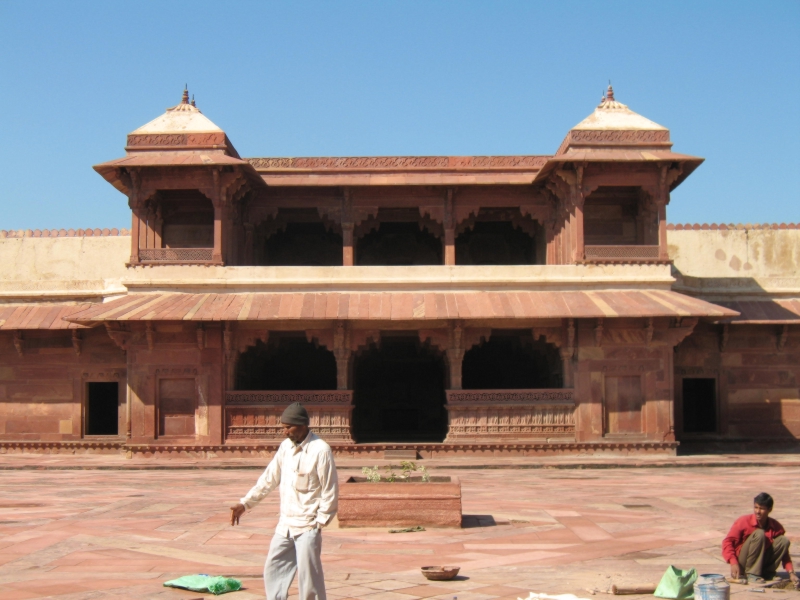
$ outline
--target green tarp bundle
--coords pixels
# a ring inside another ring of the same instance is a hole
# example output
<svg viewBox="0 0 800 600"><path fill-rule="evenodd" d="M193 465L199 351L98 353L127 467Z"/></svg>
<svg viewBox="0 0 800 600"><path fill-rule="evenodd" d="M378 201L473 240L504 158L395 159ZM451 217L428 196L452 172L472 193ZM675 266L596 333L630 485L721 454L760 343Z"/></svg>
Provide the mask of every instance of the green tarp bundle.
<svg viewBox="0 0 800 600"><path fill-rule="evenodd" d="M198 575L187 575L164 583L164 587L170 587L184 589L199 592L209 592L215 595L223 594L241 589L241 581L234 579L220 576Z"/></svg>
<svg viewBox="0 0 800 600"><path fill-rule="evenodd" d="M682 570L670 565L667 569L658 586L654 594L656 597L673 600L687 600L694 597L694 593L693 586L698 576L696 569Z"/></svg>

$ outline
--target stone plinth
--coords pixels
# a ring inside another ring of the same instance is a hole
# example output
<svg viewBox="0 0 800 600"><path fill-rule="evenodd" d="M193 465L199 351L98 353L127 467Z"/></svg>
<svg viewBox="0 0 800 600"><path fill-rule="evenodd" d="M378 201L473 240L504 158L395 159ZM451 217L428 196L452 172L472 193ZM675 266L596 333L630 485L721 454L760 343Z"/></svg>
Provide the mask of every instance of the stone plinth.
<svg viewBox="0 0 800 600"><path fill-rule="evenodd" d="M351 477L340 486L338 517L340 527L411 527L419 525L427 527L461 528L461 484L457 478L445 477L432 477L430 482L385 482L371 483L362 478Z"/></svg>

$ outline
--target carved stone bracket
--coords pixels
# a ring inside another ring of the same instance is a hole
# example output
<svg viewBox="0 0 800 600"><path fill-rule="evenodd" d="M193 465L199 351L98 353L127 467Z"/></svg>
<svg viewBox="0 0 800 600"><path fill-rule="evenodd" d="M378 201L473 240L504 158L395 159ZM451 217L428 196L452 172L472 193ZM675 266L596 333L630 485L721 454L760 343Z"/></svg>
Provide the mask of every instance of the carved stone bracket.
<svg viewBox="0 0 800 600"><path fill-rule="evenodd" d="M597 318L596 325L594 329L595 339L595 343L596 347L601 347L602 345L604 322L603 318Z"/></svg>
<svg viewBox="0 0 800 600"><path fill-rule="evenodd" d="M235 335L233 323L229 321L225 321L223 329L223 349L225 358L230 361L233 356L234 339Z"/></svg>
<svg viewBox="0 0 800 600"><path fill-rule="evenodd" d="M71 338L72 345L76 356L80 356L82 349L82 340L81 335L79 330L73 328Z"/></svg>
<svg viewBox="0 0 800 600"><path fill-rule="evenodd" d="M145 332L148 349L149 351L153 351L155 343L155 335L154 324L149 321L146 324Z"/></svg>
<svg viewBox="0 0 800 600"><path fill-rule="evenodd" d="M728 345L730 334L730 327L727 323L722 325L722 328L720 334L719 347L721 352L725 352Z"/></svg>
<svg viewBox="0 0 800 600"><path fill-rule="evenodd" d="M778 351L783 351L784 348L788 340L789 330L789 324L784 324L778 334L777 343L777 347Z"/></svg>
<svg viewBox="0 0 800 600"><path fill-rule="evenodd" d="M654 318L650 317L646 319L645 329L646 339L646 346L649 347L652 341L654 332L654 324L653 319Z"/></svg>
<svg viewBox="0 0 800 600"><path fill-rule="evenodd" d="M16 329L13 334L13 343L16 351L19 357L24 357L24 339L22 331Z"/></svg>
<svg viewBox="0 0 800 600"><path fill-rule="evenodd" d="M206 343L206 334L205 329L203 324L199 324L196 329L196 333L197 343L198 349L201 350L205 349Z"/></svg>
<svg viewBox="0 0 800 600"><path fill-rule="evenodd" d="M117 323L109 322L105 322L106 330L110 338L123 352L127 351L131 337L131 333L125 330Z"/></svg>

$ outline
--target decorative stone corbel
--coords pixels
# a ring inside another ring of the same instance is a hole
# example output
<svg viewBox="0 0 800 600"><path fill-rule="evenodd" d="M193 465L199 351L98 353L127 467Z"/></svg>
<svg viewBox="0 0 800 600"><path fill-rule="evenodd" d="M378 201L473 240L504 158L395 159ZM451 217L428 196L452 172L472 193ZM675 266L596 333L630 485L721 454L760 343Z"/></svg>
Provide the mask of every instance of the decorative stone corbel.
<svg viewBox="0 0 800 600"><path fill-rule="evenodd" d="M196 334L198 349L202 351L205 347L205 330L203 324L199 324L196 330Z"/></svg>
<svg viewBox="0 0 800 600"><path fill-rule="evenodd" d="M788 339L789 329L789 324L784 324L781 329L778 335L777 343L777 347L778 351L782 351L784 348Z"/></svg>
<svg viewBox="0 0 800 600"><path fill-rule="evenodd" d="M120 325L115 322L105 322L106 331L111 339L123 352L127 351L131 335L131 333L122 329Z"/></svg>
<svg viewBox="0 0 800 600"><path fill-rule="evenodd" d="M721 352L725 352L728 345L730 332L729 329L730 328L729 324L725 323L722 327L721 334L720 332L719 348Z"/></svg>
<svg viewBox="0 0 800 600"><path fill-rule="evenodd" d="M76 356L80 356L82 349L82 340L81 335L79 330L73 329L71 333L71 340L73 348L75 352Z"/></svg>
<svg viewBox="0 0 800 600"><path fill-rule="evenodd" d="M603 338L604 326L604 322L603 318L598 318L594 330L595 339L595 343L596 347L601 347Z"/></svg>
<svg viewBox="0 0 800 600"><path fill-rule="evenodd" d="M649 347L653 339L654 329L653 317L648 317L646 320L645 330L645 334L646 346Z"/></svg>
<svg viewBox="0 0 800 600"><path fill-rule="evenodd" d="M151 352L154 348L155 335L154 326L152 322L148 321L145 327L145 333L148 349Z"/></svg>
<svg viewBox="0 0 800 600"><path fill-rule="evenodd" d="M24 339L22 331L16 329L13 334L13 343L17 353L19 357L24 357Z"/></svg>

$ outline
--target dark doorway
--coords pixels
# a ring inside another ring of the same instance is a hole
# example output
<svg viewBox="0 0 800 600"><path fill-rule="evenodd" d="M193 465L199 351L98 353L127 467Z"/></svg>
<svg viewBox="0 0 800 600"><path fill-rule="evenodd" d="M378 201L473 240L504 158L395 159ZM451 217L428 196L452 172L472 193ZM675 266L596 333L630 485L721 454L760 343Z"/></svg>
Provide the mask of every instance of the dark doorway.
<svg viewBox="0 0 800 600"><path fill-rule="evenodd" d="M438 265L443 264L442 244L440 240L426 229L422 229L418 223L412 222L382 222L377 229L368 233L357 241L355 261L358 266Z"/></svg>
<svg viewBox="0 0 800 600"><path fill-rule="evenodd" d="M237 390L330 390L337 388L337 371L335 358L332 352L321 346L317 346L307 340L304 332L272 333L267 344L260 340L240 356L237 366Z"/></svg>
<svg viewBox="0 0 800 600"><path fill-rule="evenodd" d="M562 387L561 359L555 346L539 341L534 341L531 334L526 332L502 331L492 333L490 340L466 352L462 364L462 384L464 389L525 389L558 388Z"/></svg>
<svg viewBox="0 0 800 600"><path fill-rule="evenodd" d="M536 251L533 237L524 232L508 221L476 222L472 228L459 235L456 241L456 264L463 265L525 265L536 264Z"/></svg>
<svg viewBox="0 0 800 600"><path fill-rule="evenodd" d="M118 382L88 382L87 387L87 396L86 435L118 435L118 424L119 414L118 410L119 392Z"/></svg>
<svg viewBox="0 0 800 600"><path fill-rule="evenodd" d="M357 442L442 442L446 434L445 385L445 366L443 358L428 346L421 344L416 334L398 336L382 335L380 347L371 347L355 358L353 367L354 387L353 433Z"/></svg>
<svg viewBox="0 0 800 600"><path fill-rule="evenodd" d="M716 380L712 378L683 378L683 401L682 405L683 411L683 429L685 433L716 433L717 429L716 388Z"/></svg>
<svg viewBox="0 0 800 600"><path fill-rule="evenodd" d="M276 232L267 238L262 251L257 254L257 264L265 266L342 266L342 237L321 222L290 222L285 224L285 228Z"/></svg>

